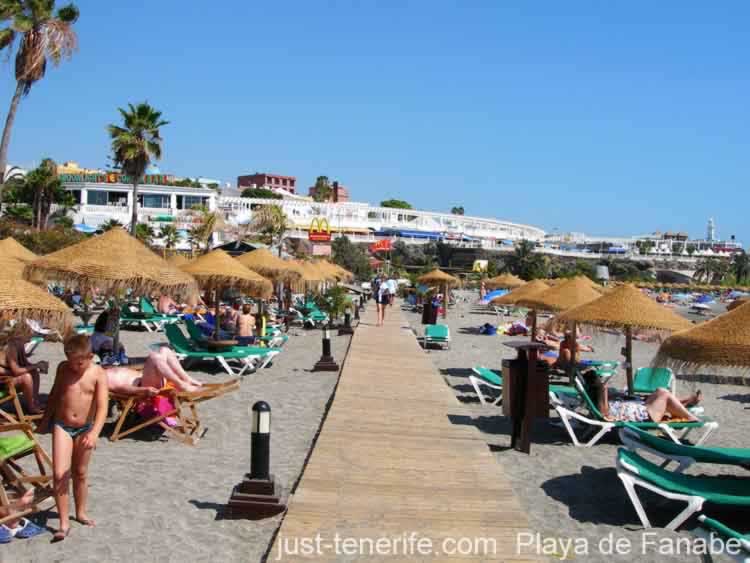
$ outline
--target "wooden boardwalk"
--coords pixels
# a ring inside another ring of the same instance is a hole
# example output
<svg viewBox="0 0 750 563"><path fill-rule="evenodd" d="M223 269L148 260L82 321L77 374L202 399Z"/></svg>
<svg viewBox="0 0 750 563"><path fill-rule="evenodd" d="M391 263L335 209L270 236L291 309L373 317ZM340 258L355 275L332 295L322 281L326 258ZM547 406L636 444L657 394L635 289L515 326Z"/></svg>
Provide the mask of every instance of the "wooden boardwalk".
<svg viewBox="0 0 750 563"><path fill-rule="evenodd" d="M332 406L267 559L288 561L305 560L345 561L358 560L444 560L519 561L536 559L516 553L516 534L528 531L526 517L501 468L474 425L452 423L452 416L462 416L462 407L417 342L398 308L388 310L385 327L375 327L375 305L371 303L353 338ZM321 545L312 550L313 540Z"/></svg>

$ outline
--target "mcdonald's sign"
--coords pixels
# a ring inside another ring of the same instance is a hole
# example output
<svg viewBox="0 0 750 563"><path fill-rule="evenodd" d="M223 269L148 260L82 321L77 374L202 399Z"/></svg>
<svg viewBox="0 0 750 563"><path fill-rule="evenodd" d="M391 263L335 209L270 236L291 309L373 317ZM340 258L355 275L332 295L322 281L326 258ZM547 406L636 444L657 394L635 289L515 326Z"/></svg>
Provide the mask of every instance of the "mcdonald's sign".
<svg viewBox="0 0 750 563"><path fill-rule="evenodd" d="M316 218L311 221L308 233L308 240L312 242L330 242L331 238L331 231L329 221L325 218Z"/></svg>
<svg viewBox="0 0 750 563"><path fill-rule="evenodd" d="M385 239L376 242L370 245L369 249L371 253L375 253L381 251L390 251L392 248L391 240Z"/></svg>

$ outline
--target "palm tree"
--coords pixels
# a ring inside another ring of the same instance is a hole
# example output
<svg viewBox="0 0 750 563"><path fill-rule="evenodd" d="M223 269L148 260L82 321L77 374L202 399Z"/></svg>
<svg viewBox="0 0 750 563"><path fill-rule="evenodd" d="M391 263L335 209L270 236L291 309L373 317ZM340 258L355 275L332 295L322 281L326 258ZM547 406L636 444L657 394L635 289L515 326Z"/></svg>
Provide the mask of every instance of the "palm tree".
<svg viewBox="0 0 750 563"><path fill-rule="evenodd" d="M116 219L110 219L102 224L98 227L103 231L108 231L112 229L112 228L121 227L123 226L121 222Z"/></svg>
<svg viewBox="0 0 750 563"><path fill-rule="evenodd" d="M253 217L250 225L252 230L262 235L272 247L277 241L279 246L279 257L282 253L282 242L289 225L288 219L280 205L265 205L253 211Z"/></svg>
<svg viewBox="0 0 750 563"><path fill-rule="evenodd" d="M189 230L189 234L191 245L204 253L209 251L213 237L214 232L221 226L223 222L218 212L212 212L204 207L197 207L193 211L200 214L199 222Z"/></svg>
<svg viewBox="0 0 750 563"><path fill-rule="evenodd" d="M62 185L57 175L55 162L51 159L45 157L39 167L31 171L26 177L26 182L33 191L33 199L32 208L34 212L34 223L38 231L42 230L46 225L52 202L58 197L58 193L62 190Z"/></svg>
<svg viewBox="0 0 750 563"><path fill-rule="evenodd" d="M137 224L135 236L139 241L149 246L152 244L154 233L153 229L147 224Z"/></svg>
<svg viewBox="0 0 750 563"><path fill-rule="evenodd" d="M0 19L8 23L0 32L0 50L7 49L9 57L18 38L15 62L16 87L6 119L0 145L0 203L2 203L2 189L7 161L11 132L21 98L28 95L33 85L44 77L48 60L56 66L65 58L70 59L77 46L77 37L73 27L79 16L79 9L71 3L54 12L54 0L0 0Z"/></svg>
<svg viewBox="0 0 750 563"><path fill-rule="evenodd" d="M731 269L735 277L738 284L743 284L750 276L750 258L744 250L736 253L732 256Z"/></svg>
<svg viewBox="0 0 750 563"><path fill-rule="evenodd" d="M511 273L527 280L547 277L547 265L544 258L541 254L535 252L535 244L527 240L521 240L516 246L513 254L508 257L506 261Z"/></svg>
<svg viewBox="0 0 750 563"><path fill-rule="evenodd" d="M130 229L132 236L136 235L138 199L138 185L147 168L153 159L157 160L161 158L161 139L159 128L170 123L161 119L162 114L145 102L138 105L128 104L129 110L118 108L124 122L122 127L112 124L107 128L112 141L113 162L125 175L129 176L133 185L133 197L132 216Z"/></svg>
<svg viewBox="0 0 750 563"><path fill-rule="evenodd" d="M721 282L728 272L729 268L729 264L724 260L708 257L697 262L695 271L693 278L699 283L704 282L712 284L722 283Z"/></svg>
<svg viewBox="0 0 750 563"><path fill-rule="evenodd" d="M165 250L164 255L166 258L166 251L172 249L176 246L178 242L180 237L179 233L177 229L174 225L163 225L160 230L160 238L164 238L164 246Z"/></svg>

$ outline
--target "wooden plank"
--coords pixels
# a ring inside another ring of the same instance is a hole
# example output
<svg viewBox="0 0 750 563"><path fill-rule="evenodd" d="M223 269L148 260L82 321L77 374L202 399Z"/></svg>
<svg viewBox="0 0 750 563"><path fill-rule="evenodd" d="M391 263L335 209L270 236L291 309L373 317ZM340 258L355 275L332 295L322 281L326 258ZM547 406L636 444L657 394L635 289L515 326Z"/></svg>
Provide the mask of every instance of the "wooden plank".
<svg viewBox="0 0 750 563"><path fill-rule="evenodd" d="M445 539L482 538L492 542L492 552L462 554L434 552L429 560L538 561L537 557L516 553L516 534L528 531L528 521L509 483L476 427L459 419L472 416L470 410L462 406L422 350L397 308L387 311L385 327L374 327L375 311L370 306L353 338L335 397L298 488L289 503L289 507L269 556L289 560L352 560L352 556L326 550L316 556L299 556L289 550L295 538L311 538L319 534L330 541L335 536L365 539L391 538L414 532L440 546ZM383 555L358 553L357 560L413 560L422 558L417 553Z"/></svg>

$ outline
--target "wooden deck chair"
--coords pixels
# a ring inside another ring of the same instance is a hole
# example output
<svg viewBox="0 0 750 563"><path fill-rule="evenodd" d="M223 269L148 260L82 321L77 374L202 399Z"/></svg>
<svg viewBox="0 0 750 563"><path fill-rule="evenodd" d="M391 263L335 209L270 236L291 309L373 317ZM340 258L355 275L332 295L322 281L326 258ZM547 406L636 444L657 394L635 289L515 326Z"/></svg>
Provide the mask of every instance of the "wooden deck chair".
<svg viewBox="0 0 750 563"><path fill-rule="evenodd" d="M18 394L11 376L0 376L0 407L9 402L13 412L10 413L0 408L0 417L10 423L30 423L41 418L43 414L29 415L24 412Z"/></svg>
<svg viewBox="0 0 750 563"><path fill-rule="evenodd" d="M0 424L0 476L2 483L0 490L0 506L9 510L11 514L0 518L0 524L46 509L53 504L52 460L37 441L29 424L25 423ZM27 492L31 486L35 491L32 505L21 510L13 509L13 503ZM36 467L31 469L26 459L33 457ZM7 436L8 431L15 433Z"/></svg>
<svg viewBox="0 0 750 563"><path fill-rule="evenodd" d="M718 422L704 417L696 422L691 421L679 422L641 422L619 421L607 421L586 391L580 377L576 375L575 380L576 389L588 411L588 415L584 415L560 404L553 405L575 446L580 447L590 447L596 444L604 435L613 430L621 428L628 424L646 430L661 430L675 442L680 443L693 429L704 429L704 433L695 444L701 445L718 426ZM573 427L576 421L594 432L593 436L585 443L580 441Z"/></svg>
<svg viewBox="0 0 750 563"><path fill-rule="evenodd" d="M675 530L701 509L706 502L726 507L750 507L750 479L728 475L708 476L696 476L668 471L624 448L619 448L617 456L617 474L622 482L643 526L650 529L651 525L644 507L636 491L636 487L648 490L667 499L686 503L686 507L666 525L666 529Z"/></svg>
<svg viewBox="0 0 750 563"><path fill-rule="evenodd" d="M129 418L134 414L139 402L150 399L125 394L110 392L110 399L118 403L120 413L110 440L115 441L154 424L158 425L171 436L186 444L195 445L202 436L203 427L197 412L197 404L220 396L235 390L239 389L239 380L235 379L224 383L208 384L204 383L200 391L192 392L178 391L172 387L166 387L160 390L159 394L168 398L175 407L165 413L157 414L145 420L139 419L136 423L126 427ZM174 419L177 423L173 425L167 422L168 417Z"/></svg>

